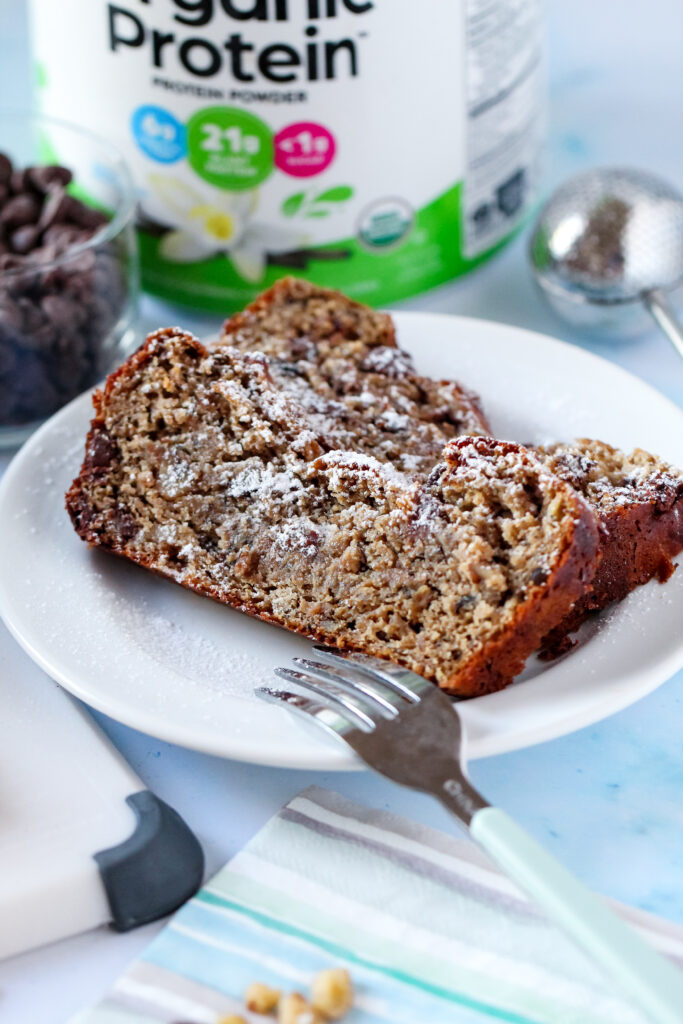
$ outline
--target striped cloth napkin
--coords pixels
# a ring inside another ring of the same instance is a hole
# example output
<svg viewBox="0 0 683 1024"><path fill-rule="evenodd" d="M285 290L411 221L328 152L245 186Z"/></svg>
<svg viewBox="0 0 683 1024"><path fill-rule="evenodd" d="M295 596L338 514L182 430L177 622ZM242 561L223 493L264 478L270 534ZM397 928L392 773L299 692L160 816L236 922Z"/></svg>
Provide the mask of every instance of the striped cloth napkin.
<svg viewBox="0 0 683 1024"><path fill-rule="evenodd" d="M329 791L311 787L296 797L275 816L236 857L178 912L145 952L116 982L102 1003L78 1015L72 1024L215 1024L224 1016L237 1012L254 1024L264 1024L266 1018L245 1013L241 994L255 980L286 990L306 991L315 973L326 967L345 966L353 978L357 998L345 1024L586 1024L644 1024L642 1017L610 988L585 957L544 918L471 842L454 838L392 815L360 807ZM660 950L683 967L683 930L617 904L616 908Z"/></svg>

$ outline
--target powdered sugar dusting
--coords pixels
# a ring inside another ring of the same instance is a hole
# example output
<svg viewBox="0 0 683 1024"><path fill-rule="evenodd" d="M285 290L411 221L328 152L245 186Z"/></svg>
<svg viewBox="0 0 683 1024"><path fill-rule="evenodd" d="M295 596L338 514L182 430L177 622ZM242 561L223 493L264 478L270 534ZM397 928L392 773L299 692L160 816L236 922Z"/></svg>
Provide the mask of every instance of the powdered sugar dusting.
<svg viewBox="0 0 683 1024"><path fill-rule="evenodd" d="M283 551L294 550L309 558L314 558L317 554L322 535L325 531L324 526L318 523L314 523L307 517L296 517L282 523L274 530L275 546Z"/></svg>
<svg viewBox="0 0 683 1024"><path fill-rule="evenodd" d="M393 409L388 409L379 416L379 422L388 430L395 432L407 430L411 427L412 423L411 419L408 415L399 413Z"/></svg>
<svg viewBox="0 0 683 1024"><path fill-rule="evenodd" d="M178 496L189 489L194 483L198 476L198 469L186 460L177 459L164 465L160 471L158 481L160 489L170 498Z"/></svg>
<svg viewBox="0 0 683 1024"><path fill-rule="evenodd" d="M683 474L657 457L639 450L626 454L600 441L580 439L571 444L556 444L540 450L540 454L549 469L576 488L601 510L630 505L636 502L651 503L660 511L683 499Z"/></svg>
<svg viewBox="0 0 683 1024"><path fill-rule="evenodd" d="M154 610L154 605L141 597L131 603L114 602L111 607L114 617L125 635L147 657L151 657L161 668L180 676L196 688L196 697L205 701L217 696L229 696L252 700L254 688L270 681L270 673L264 670L263 661L244 648L227 649L225 645L217 645L205 635L193 629L188 629L180 622Z"/></svg>
<svg viewBox="0 0 683 1024"><path fill-rule="evenodd" d="M378 346L370 350L365 359L363 365L364 369L374 372L388 374L396 377L415 371L411 357L399 348L388 346Z"/></svg>
<svg viewBox="0 0 683 1024"><path fill-rule="evenodd" d="M232 497L242 497L248 494L260 502L276 495L294 497L295 494L303 492L303 486L299 477L290 469L280 470L276 469L269 463L262 464L255 463L242 470L233 478L227 489L228 495Z"/></svg>
<svg viewBox="0 0 683 1024"><path fill-rule="evenodd" d="M319 464L325 471L330 484L334 488L343 488L350 478L368 482L379 482L388 486L405 488L410 482L408 478L389 463L382 462L373 456L347 450L336 449L327 453L319 460Z"/></svg>

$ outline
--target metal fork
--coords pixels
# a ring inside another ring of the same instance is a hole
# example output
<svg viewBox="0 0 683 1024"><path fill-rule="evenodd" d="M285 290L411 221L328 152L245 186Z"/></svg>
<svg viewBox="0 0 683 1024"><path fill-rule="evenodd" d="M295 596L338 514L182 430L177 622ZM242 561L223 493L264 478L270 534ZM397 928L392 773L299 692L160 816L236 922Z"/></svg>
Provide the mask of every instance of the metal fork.
<svg viewBox="0 0 683 1024"><path fill-rule="evenodd" d="M489 806L466 777L461 720L454 703L432 683L397 665L364 655L347 656L325 647L313 648L321 660L294 658L295 668L275 668L276 675L303 690L303 694L287 689L258 688L255 694L267 701L291 709L346 742L367 765L394 781L436 797L452 813L507 874L635 1000L644 1012L658 1024L683 1024L683 974L661 957L501 810Z"/></svg>

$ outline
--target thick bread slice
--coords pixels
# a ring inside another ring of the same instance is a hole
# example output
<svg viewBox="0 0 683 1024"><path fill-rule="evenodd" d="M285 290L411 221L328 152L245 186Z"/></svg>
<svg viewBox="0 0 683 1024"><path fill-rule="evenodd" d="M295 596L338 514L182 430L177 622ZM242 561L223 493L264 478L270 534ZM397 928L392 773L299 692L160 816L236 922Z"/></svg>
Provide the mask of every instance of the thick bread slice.
<svg viewBox="0 0 683 1024"><path fill-rule="evenodd" d="M490 434L489 427L476 396L456 382L430 379L417 373L409 356L397 347L393 322L389 316L353 301L342 294L292 277L282 280L225 323L221 341L245 352L262 352L271 358L270 374L281 389L292 395L301 404L315 402L327 411L329 431L344 430L355 439L354 447L417 477L426 478L448 441L458 435Z"/></svg>
<svg viewBox="0 0 683 1024"><path fill-rule="evenodd" d="M194 590L258 617L341 648L363 651L405 665L460 697L490 692L509 684L545 634L561 621L587 589L595 567L599 531L593 514L573 488L546 470L536 456L516 444L468 436L451 441L427 480L417 481L364 453L338 447L322 428L325 420L274 386L267 358L225 346L210 353L190 336L169 330L158 332L110 378L95 399L95 411L82 469L67 495L67 508L82 539L128 558Z"/></svg>
<svg viewBox="0 0 683 1024"><path fill-rule="evenodd" d="M391 318L335 293L293 278L278 282L243 312L225 322L223 340L245 351L262 350L275 358L271 373L285 389L294 387L293 378L304 378L327 407L330 424L346 422L350 429L346 436L339 435L340 446L350 446L388 462L418 479L425 479L440 458L444 442L458 433L489 434L489 427L477 399L457 383L432 381L417 375L408 358L397 347ZM683 547L683 514L680 509L683 478L679 470L640 450L629 456L599 441L580 440L538 449L547 466L572 485L592 507L601 524L600 564L591 591L578 603L564 624L548 640L548 653L560 653L570 645L566 634L577 628L592 611L598 611L654 577L663 582L673 571L672 559ZM447 410L444 421L434 424L434 409ZM394 434L381 426L404 425Z"/></svg>
<svg viewBox="0 0 683 1024"><path fill-rule="evenodd" d="M560 653L571 645L566 635L575 629L590 615L623 598L634 589L654 578L664 583L674 571L673 559L683 548L683 473L657 457L639 449L627 454L601 441L580 439L570 444L558 444L538 449L538 455L551 471L573 486L594 510L600 523L600 561L590 590L576 605L566 620L546 640L544 645L550 654Z"/></svg>

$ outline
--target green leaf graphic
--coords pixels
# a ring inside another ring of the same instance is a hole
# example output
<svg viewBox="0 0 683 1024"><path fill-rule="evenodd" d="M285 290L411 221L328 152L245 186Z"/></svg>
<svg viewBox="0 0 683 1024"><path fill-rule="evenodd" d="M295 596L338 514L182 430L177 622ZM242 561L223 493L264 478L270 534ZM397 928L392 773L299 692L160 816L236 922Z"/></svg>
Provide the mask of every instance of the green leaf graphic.
<svg viewBox="0 0 683 1024"><path fill-rule="evenodd" d="M321 218L329 216L330 212L329 210L320 208L322 209L311 209L304 214L305 218Z"/></svg>
<svg viewBox="0 0 683 1024"><path fill-rule="evenodd" d="M330 189L320 194L316 197L315 202L342 202L352 197L353 193L353 188L346 185L341 185Z"/></svg>
<svg viewBox="0 0 683 1024"><path fill-rule="evenodd" d="M283 201L281 208L282 212L285 216L292 217L299 211L306 198L304 191L292 195Z"/></svg>

